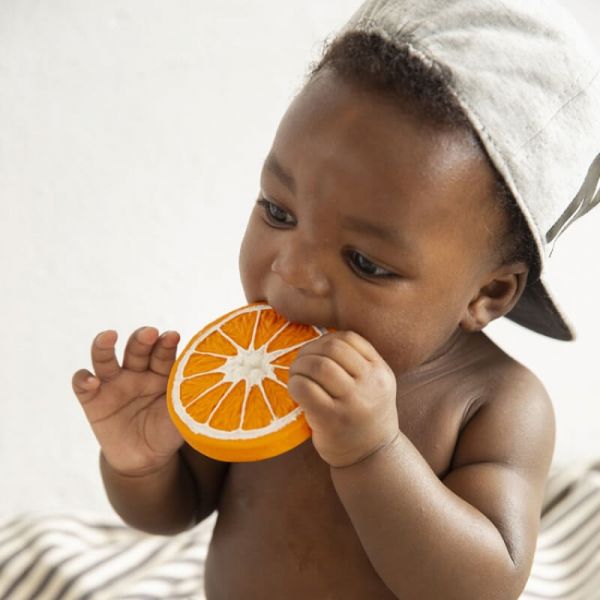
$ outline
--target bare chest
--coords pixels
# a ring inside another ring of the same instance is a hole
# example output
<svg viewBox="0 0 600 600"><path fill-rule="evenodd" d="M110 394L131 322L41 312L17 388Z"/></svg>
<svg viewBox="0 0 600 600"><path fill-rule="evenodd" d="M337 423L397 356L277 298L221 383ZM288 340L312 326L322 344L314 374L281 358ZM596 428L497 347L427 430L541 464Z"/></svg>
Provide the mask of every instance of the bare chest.
<svg viewBox="0 0 600 600"><path fill-rule="evenodd" d="M329 473L329 467L319 456L309 440L297 448L281 456L264 461L231 465L220 503L218 519L206 564L206 587L209 600L234 597L257 598L278 597L295 598L394 598L372 567L348 516L335 491ZM402 430L418 449L438 476L443 476L449 466L462 417L462 411L446 403L422 402L414 395L409 403L399 404L399 422Z"/></svg>

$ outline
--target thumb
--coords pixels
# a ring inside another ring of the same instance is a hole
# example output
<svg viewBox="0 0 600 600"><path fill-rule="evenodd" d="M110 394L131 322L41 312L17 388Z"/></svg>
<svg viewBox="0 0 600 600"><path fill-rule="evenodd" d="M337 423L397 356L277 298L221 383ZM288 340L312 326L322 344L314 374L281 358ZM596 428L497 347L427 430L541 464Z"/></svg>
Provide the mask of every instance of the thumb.
<svg viewBox="0 0 600 600"><path fill-rule="evenodd" d="M88 369L80 369L72 376L72 388L75 394L81 403L84 404L94 396L99 386L100 381Z"/></svg>

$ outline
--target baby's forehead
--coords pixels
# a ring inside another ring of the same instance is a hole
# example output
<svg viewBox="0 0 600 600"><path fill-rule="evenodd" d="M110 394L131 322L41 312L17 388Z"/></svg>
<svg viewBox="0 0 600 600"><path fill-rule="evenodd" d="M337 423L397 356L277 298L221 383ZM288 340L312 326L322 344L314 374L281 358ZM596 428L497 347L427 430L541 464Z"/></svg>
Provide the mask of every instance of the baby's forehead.
<svg viewBox="0 0 600 600"><path fill-rule="evenodd" d="M442 120L430 111L429 105L397 91L383 90L372 84L326 69L305 86L291 104L280 125L280 129L292 129L293 143L298 143L298 138L304 135L313 137L325 132L330 136L329 144L338 143L337 150L347 152L355 148L366 148L380 163L404 154L417 157L423 171L434 171L451 164L457 167L460 162L478 163L490 167L491 163L483 144L468 122L458 119Z"/></svg>
<svg viewBox="0 0 600 600"><path fill-rule="evenodd" d="M390 96L364 89L358 95L354 83L342 82L334 76L323 76L319 83L296 98L282 119L271 150L264 163L263 178L275 179L292 194L303 192L321 197L358 196L364 200L356 209L368 213L398 200L423 204L425 209L435 200L440 201L450 193L454 200L445 208L464 207L473 196L490 197L494 183L494 173L481 145L471 131L454 127L443 127Z"/></svg>

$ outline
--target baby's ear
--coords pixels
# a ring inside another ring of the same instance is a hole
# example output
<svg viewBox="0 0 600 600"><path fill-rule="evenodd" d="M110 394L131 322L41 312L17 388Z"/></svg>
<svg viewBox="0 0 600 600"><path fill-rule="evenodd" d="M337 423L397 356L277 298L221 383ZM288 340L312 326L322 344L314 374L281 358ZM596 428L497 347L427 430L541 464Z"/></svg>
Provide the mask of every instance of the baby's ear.
<svg viewBox="0 0 600 600"><path fill-rule="evenodd" d="M510 312L521 296L526 286L528 271L527 264L520 262L502 266L490 273L485 283L471 300L460 323L461 328L466 331L473 332L482 330L488 323Z"/></svg>

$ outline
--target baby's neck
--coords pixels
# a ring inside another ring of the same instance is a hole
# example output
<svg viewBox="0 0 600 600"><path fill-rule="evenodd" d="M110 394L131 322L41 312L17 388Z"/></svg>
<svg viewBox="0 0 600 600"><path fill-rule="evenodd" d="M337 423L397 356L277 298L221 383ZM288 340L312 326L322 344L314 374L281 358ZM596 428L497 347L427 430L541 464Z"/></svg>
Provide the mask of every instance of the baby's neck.
<svg viewBox="0 0 600 600"><path fill-rule="evenodd" d="M401 375L397 379L397 389L399 394L422 384L438 378L462 368L473 362L481 360L483 356L491 352L498 352L498 347L482 332L468 333L458 328L442 347L438 349L435 353L421 364L410 371Z"/></svg>

